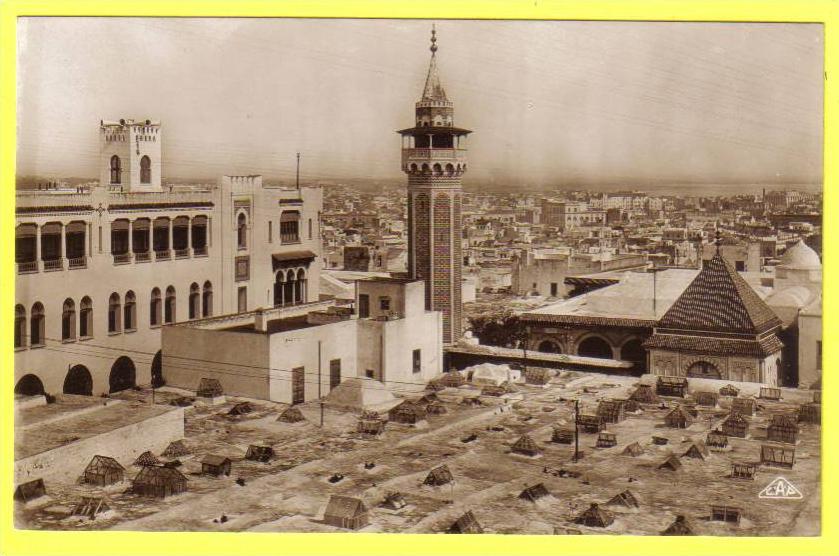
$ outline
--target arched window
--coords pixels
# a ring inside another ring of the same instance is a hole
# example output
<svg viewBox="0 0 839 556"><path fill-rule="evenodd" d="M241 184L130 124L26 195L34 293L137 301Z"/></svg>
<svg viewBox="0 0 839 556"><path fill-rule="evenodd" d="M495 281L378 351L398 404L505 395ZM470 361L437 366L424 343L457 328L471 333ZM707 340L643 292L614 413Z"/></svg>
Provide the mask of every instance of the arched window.
<svg viewBox="0 0 839 556"><path fill-rule="evenodd" d="M151 162L150 158L145 154L140 161L140 179L141 183L146 184L151 184Z"/></svg>
<svg viewBox="0 0 839 556"><path fill-rule="evenodd" d="M73 300L69 298L66 298L63 304L62 317L62 340L64 341L75 340L76 334L75 320L76 320L75 304Z"/></svg>
<svg viewBox="0 0 839 556"><path fill-rule="evenodd" d="M295 292L295 303L302 303L306 302L306 289L307 285L306 274L302 268L297 271L297 282Z"/></svg>
<svg viewBox="0 0 839 556"><path fill-rule="evenodd" d="M151 326L159 326L161 323L162 302L160 289L155 287L151 292L149 321Z"/></svg>
<svg viewBox="0 0 839 556"><path fill-rule="evenodd" d="M247 248L247 219L244 213L240 213L237 219L237 239L238 249L242 250Z"/></svg>
<svg viewBox="0 0 839 556"><path fill-rule="evenodd" d="M30 320L30 347L43 346L45 343L45 321L44 306L39 302L37 302L32 306Z"/></svg>
<svg viewBox="0 0 839 556"><path fill-rule="evenodd" d="M15 308L14 348L19 348L24 347L25 343L26 325L26 309L21 305L16 305Z"/></svg>
<svg viewBox="0 0 839 556"><path fill-rule="evenodd" d="M212 316L212 308L213 296L212 285L210 281L205 281L203 286L202 299L202 316L207 317Z"/></svg>
<svg viewBox="0 0 839 556"><path fill-rule="evenodd" d="M109 299L108 316L108 333L118 333L121 329L121 303L119 294L115 292L111 294Z"/></svg>
<svg viewBox="0 0 839 556"><path fill-rule="evenodd" d="M545 340L540 342L537 348L538 351L548 353L561 353L562 351L559 345L555 342L551 340Z"/></svg>
<svg viewBox="0 0 839 556"><path fill-rule="evenodd" d="M188 319L194 319L199 317L200 313L200 296L199 287L197 283L192 283L190 287L189 299L188 314Z"/></svg>
<svg viewBox="0 0 839 556"><path fill-rule="evenodd" d="M93 320L92 301L90 297L86 296L82 298L80 305L80 310L79 333L80 338L89 338L93 336Z"/></svg>
<svg viewBox="0 0 839 556"><path fill-rule="evenodd" d="M166 290L164 309L164 322L168 324L176 321L176 293L173 286L169 286Z"/></svg>
<svg viewBox="0 0 839 556"><path fill-rule="evenodd" d="M110 160L110 184L121 184L121 161L118 155L113 155Z"/></svg>
<svg viewBox="0 0 839 556"><path fill-rule="evenodd" d="M136 330L136 297L133 291L128 291L125 296L124 317L124 329L127 331L131 331Z"/></svg>

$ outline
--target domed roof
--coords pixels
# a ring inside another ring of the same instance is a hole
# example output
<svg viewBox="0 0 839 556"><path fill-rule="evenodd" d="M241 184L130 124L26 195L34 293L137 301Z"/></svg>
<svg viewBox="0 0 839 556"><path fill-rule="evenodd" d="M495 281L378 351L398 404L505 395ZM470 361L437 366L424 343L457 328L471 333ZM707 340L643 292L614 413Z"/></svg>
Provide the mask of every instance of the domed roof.
<svg viewBox="0 0 839 556"><path fill-rule="evenodd" d="M803 308L813 297L813 293L805 287L801 286L791 286L772 293L765 301L771 307L788 307Z"/></svg>
<svg viewBox="0 0 839 556"><path fill-rule="evenodd" d="M800 241L788 249L783 255L781 259L781 266L788 268L799 269L818 269L822 268L821 262L817 253L803 242L803 240L798 240Z"/></svg>

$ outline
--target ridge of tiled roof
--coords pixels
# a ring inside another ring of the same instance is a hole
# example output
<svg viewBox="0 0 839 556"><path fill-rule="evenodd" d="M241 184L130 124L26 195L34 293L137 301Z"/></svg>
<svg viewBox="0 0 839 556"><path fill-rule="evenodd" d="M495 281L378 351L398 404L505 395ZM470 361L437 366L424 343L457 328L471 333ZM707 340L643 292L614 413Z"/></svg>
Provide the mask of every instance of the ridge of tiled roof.
<svg viewBox="0 0 839 556"><path fill-rule="evenodd" d="M756 334L781 326L781 322L772 310L739 274L732 265L717 253L713 258L705 262L700 272L660 320L659 327L676 329L693 330L723 331Z"/></svg>

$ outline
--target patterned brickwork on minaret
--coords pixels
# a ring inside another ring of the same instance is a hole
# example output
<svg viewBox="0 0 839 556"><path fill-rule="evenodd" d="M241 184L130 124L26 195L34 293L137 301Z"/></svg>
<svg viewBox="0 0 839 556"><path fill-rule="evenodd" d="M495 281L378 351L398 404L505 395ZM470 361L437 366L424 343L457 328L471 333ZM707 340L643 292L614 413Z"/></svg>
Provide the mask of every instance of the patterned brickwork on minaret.
<svg viewBox="0 0 839 556"><path fill-rule="evenodd" d="M461 219L462 193L461 177L466 170L465 138L471 131L453 126L453 103L449 101L439 78L436 62L436 33L432 30L431 59L421 99L416 104L415 127L399 131L403 138L402 169L408 176L408 268L411 278L425 281L426 309L443 312L443 338L445 343L455 343L462 335L462 223Z"/></svg>

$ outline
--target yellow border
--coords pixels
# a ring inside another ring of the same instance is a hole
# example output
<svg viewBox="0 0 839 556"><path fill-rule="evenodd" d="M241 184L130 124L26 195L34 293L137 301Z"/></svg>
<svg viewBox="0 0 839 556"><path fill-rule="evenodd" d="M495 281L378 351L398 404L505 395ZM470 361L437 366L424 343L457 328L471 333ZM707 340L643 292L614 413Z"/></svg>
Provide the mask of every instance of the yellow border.
<svg viewBox="0 0 839 556"><path fill-rule="evenodd" d="M15 171L16 16L200 16L393 18L639 20L818 22L825 23L825 84L825 214L838 215L836 154L839 150L839 100L834 82L839 78L839 67L837 3L829 0L744 1L730 0L576 0L558 1L444 0L321 0L317 1L153 0L130 1L88 0L0 0L0 229L0 347L0 395L2 411L0 422L0 553L13 555L36 554L124 555L169 554L194 555L229 554L355 554L363 556L398 554L425 556L429 554L668 554L725 554L796 555L839 554L839 545L836 525L839 514L837 471L839 444L836 436L839 414L831 406L836 397L836 383L828 372L824 378L823 431L823 484L822 536L818 538L754 538L579 536L330 534L180 533L18 531L12 528L13 434L13 359L11 315L14 302L13 240ZM830 218L824 218L824 263L825 271L824 316L826 340L839 330L831 316L837 305L834 245L837 231ZM828 340L825 344L823 369L839 364L839 353Z"/></svg>

